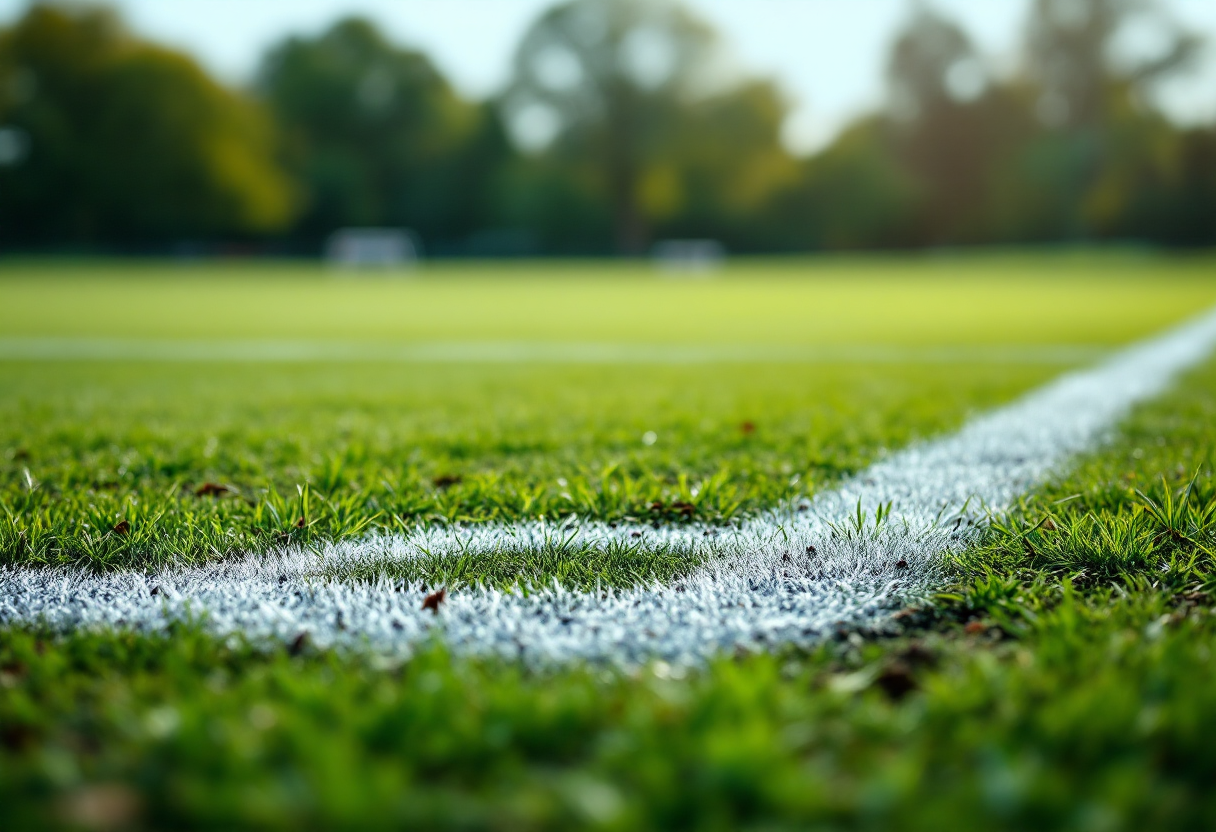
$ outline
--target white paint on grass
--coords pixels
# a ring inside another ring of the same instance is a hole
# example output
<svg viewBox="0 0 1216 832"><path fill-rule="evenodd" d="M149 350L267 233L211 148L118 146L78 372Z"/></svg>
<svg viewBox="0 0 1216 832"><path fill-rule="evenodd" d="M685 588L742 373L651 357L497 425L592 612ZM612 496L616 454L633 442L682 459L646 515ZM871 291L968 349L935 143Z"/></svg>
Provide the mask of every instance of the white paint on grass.
<svg viewBox="0 0 1216 832"><path fill-rule="evenodd" d="M254 639L292 640L306 632L320 646L364 647L404 656L423 641L439 636L457 653L519 657L538 663L582 658L632 664L656 657L683 663L697 662L722 651L811 643L842 628L883 627L892 611L923 598L945 579L945 556L971 543L988 511L998 512L1106 436L1132 405L1161 393L1177 373L1205 358L1216 343L1216 311L1160 337L1133 347L1095 368L1067 375L1010 405L978 418L953 435L905 449L813 501L809 511L780 510L746 522L736 529L619 527L584 522L567 529L536 522L463 528L431 528L406 537L377 537L310 550L290 549L194 568L94 576L58 569L8 568L0 571L0 623L41 621L56 629L117 625L158 632L177 619L198 618L215 634L242 633ZM386 578L362 581L350 575L418 557L483 557L514 549L535 549L561 542L595 552L628 545L670 551L703 564L672 585L578 594L556 587L530 591L461 590L451 593L437 616L421 609L421 586L396 586ZM870 519L864 531L849 530L858 509ZM877 529L873 517L881 506L890 511Z"/></svg>

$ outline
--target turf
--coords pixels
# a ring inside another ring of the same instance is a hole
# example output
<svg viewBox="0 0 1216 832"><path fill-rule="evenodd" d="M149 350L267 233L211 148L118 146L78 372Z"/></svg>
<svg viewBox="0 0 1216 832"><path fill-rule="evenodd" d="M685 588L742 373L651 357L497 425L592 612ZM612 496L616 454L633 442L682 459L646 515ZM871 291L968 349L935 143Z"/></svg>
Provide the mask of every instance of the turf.
<svg viewBox="0 0 1216 832"><path fill-rule="evenodd" d="M1030 498L955 564L957 578L932 607L905 612L901 637L848 633L812 652L727 656L693 672L659 663L633 674L591 666L530 672L514 664L450 659L437 643L402 665L360 655L217 641L185 626L168 638L0 627L0 815L8 828L288 828L311 827L570 828L1195 829L1216 826L1210 783L1216 774L1215 541L1216 364L1208 364L1160 401L1141 407L1112 444ZM968 361L822 362L595 365L512 364L0 361L0 556L8 563L59 562L106 568L215 557L284 540L320 540L421 523L570 515L679 523L691 517L717 524L812 492L908 441L942 432L1068 368L1066 363ZM712 281L669 281L595 264L437 269L403 279L341 279L312 270L110 265L0 264L0 338L327 339L383 341L954 346L979 344L1113 346L1150 333L1216 301L1210 259L1164 260L1128 253L860 259L745 264ZM582 565L576 552L528 561L428 567L433 581L503 584L559 576L572 585L666 579L688 565L660 560Z"/></svg>
<svg viewBox="0 0 1216 832"><path fill-rule="evenodd" d="M611 521L684 522L694 519L720 523L807 493L864 465L884 450L954 427L972 409L989 407L1050 376L1055 367L963 366L606 368L462 367L205 366L37 364L0 367L0 446L9 448L0 465L0 557L7 561L149 566L170 560L192 561L239 550L397 530L428 522L463 522L577 515ZM483 564L448 580L508 582L523 576L544 583L555 574L537 563ZM572 582L630 582L668 575L678 564L639 564L639 571L585 568ZM130 525L124 535L111 531L122 521ZM208 483L229 490L208 494Z"/></svg>
<svg viewBox="0 0 1216 832"><path fill-rule="evenodd" d="M977 345L1062 345L1097 348L1128 341L1206 306L1216 295L1202 268L1206 260L1080 255L756 262L740 265L711 280L669 280L641 269L588 264L433 267L410 276L350 278L306 267L6 264L0 274L0 339L92 337L226 339L378 339L382 342L575 339L608 343L888 345L899 347L963 347L951 360L818 361L600 364L364 362L3 361L0 371L0 562L73 564L99 568L197 561L238 551L400 530L420 524L580 516L611 521L724 523L827 486L897 446L953 428L970 413L1001 403L1071 365L1065 361L993 361L967 353ZM557 552L463 564L418 562L416 577L447 585L537 583L626 585L670 578L690 566L678 559L623 556L598 563L580 552Z"/></svg>
<svg viewBox="0 0 1216 832"><path fill-rule="evenodd" d="M1207 829L1216 819L1209 783L1216 772L1216 674L1210 650L1216 630L1212 516L1216 499L1211 463L1216 437L1216 363L1188 377L1175 393L1138 411L1115 442L1042 491L963 562L958 583L933 610L908 613L906 635L875 641L852 635L809 654L738 655L691 673L657 664L634 676L595 668L526 673L517 666L449 660L438 645L399 667L310 649L262 653L235 641L221 644L184 629L170 639L80 634L63 639L12 629L0 635L2 805L18 825L66 819L93 825L256 827L425 825L443 828L593 828ZM1142 523L1143 548L1116 563L1100 556L1106 534L1128 523ZM1180 525L1159 516L1169 493L1184 520ZM1057 549L1032 534L1061 538Z"/></svg>
<svg viewBox="0 0 1216 832"><path fill-rule="evenodd" d="M1134 253L1080 252L1053 254L957 254L743 261L708 279L668 279L646 265L600 263L441 264L399 274L352 276L306 265L253 265L0 262L0 336L195 339L308 339L377 342L497 342L669 344L973 346L1023 344L1120 344L1149 334L1216 301L1211 255L1172 258Z"/></svg>

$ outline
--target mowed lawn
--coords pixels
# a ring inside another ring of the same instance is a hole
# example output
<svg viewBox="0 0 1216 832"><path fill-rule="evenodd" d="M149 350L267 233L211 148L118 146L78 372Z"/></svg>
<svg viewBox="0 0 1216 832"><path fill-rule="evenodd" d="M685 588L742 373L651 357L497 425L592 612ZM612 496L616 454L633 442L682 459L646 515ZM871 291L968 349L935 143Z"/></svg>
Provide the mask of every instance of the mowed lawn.
<svg viewBox="0 0 1216 832"><path fill-rule="evenodd" d="M302 542L398 530L420 524L578 515L608 520L725 522L803 496L857 470L888 450L957 426L968 414L996 405L1068 368L1206 308L1216 297L1202 259L1147 259L1133 254L772 261L740 264L708 279L665 277L648 265L556 264L438 265L407 273L351 276L302 265L4 264L0 280L0 359L0 559L6 562L145 566ZM386 345L416 342L482 344L477 358L465 361L359 359L267 361L240 352L248 344L370 341ZM583 572L584 582L634 583L671 576L671 568L641 563L622 573ZM624 361L569 358L571 344L655 346ZM76 349L58 360L20 360L21 347L48 341ZM503 343L549 343L539 359L496 356ZM166 345L184 341L205 347L201 360L165 360ZM98 338L130 347L124 360L89 360ZM552 575L495 570L495 582L547 582ZM206 360L206 344L236 346L227 360ZM796 349L766 359L745 350L777 345ZM490 578L475 574L435 576L452 584Z"/></svg>
<svg viewBox="0 0 1216 832"><path fill-rule="evenodd" d="M580 516L665 523L724 522L815 492L901 445L957 427L969 416L1216 304L1213 258L1067 253L775 261L740 264L709 280L664 278L645 266L565 264L430 267L403 277L346 277L300 266L0 263L0 406L0 559L6 569L37 563L133 568L432 523ZM1216 363L1208 362L1160 400L1140 406L1112 441L1042 488L957 561L935 605L901 614L902 635L874 639L855 632L813 650L725 656L705 667L527 669L507 662L451 659L438 642L403 663L368 655L215 639L186 625L167 635L54 632L33 624L0 628L0 826L88 828L833 829L1195 829L1215 826L1216 726ZM174 355L172 343L476 344L480 360L263 360ZM568 358L575 344L655 346L622 362ZM669 579L682 565L651 562L606 578L615 583ZM492 355L507 344L550 345L533 359ZM541 581L547 574L496 571L490 583ZM125 359L101 360L86 353L120 342ZM688 359L684 346L738 348Z"/></svg>
<svg viewBox="0 0 1216 832"><path fill-rule="evenodd" d="M31 336L214 339L332 339L390 342L518 342L793 345L1114 345L1152 332L1216 301L1211 275L1216 259L1209 255L1164 257L1139 252L1050 254L974 254L835 257L741 261L708 278L669 276L647 263L562 262L442 263L407 272L354 274L289 263L82 263L0 262L0 337Z"/></svg>

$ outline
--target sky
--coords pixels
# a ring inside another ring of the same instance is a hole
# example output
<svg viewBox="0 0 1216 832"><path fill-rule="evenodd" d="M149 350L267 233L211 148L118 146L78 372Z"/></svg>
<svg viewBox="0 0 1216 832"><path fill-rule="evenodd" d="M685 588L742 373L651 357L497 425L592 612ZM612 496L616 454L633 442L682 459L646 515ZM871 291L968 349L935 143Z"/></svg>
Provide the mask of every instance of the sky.
<svg viewBox="0 0 1216 832"><path fill-rule="evenodd" d="M287 35L316 33L343 15L359 14L377 21L397 42L425 50L462 93L477 99L494 94L505 82L515 46L532 21L554 0L112 0L136 32L192 53L210 70L230 84L246 83L266 48ZM809 152L822 146L853 117L881 102L885 53L914 0L684 0L692 8L726 35L742 65L753 73L775 78L794 106L785 131L786 144L797 152ZM1162 106L1179 121L1195 124L1216 121L1216 0L1163 0L1171 14L1208 38L1204 66L1194 77L1162 91ZM930 4L958 20L999 70L1011 68L1029 0L930 0ZM0 0L0 23L12 20L26 8L29 0Z"/></svg>

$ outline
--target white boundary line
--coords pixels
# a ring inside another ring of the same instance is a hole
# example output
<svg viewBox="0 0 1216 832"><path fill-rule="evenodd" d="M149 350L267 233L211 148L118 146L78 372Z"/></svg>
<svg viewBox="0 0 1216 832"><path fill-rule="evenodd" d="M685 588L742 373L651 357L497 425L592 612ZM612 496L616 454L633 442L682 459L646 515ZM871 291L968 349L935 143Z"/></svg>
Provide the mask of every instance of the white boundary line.
<svg viewBox="0 0 1216 832"><path fill-rule="evenodd" d="M315 362L624 364L781 363L999 363L1075 364L1094 360L1110 352L1102 347L1079 345L1051 345L906 346L873 344L804 346L708 345L648 345L584 342L472 342L364 343L345 341L262 340L194 340L111 338L0 337L0 360L27 361L60 361L249 362L288 363Z"/></svg>
<svg viewBox="0 0 1216 832"><path fill-rule="evenodd" d="M973 420L955 434L902 450L832 491L817 495L809 512L776 511L715 535L706 526L654 529L583 523L566 532L540 523L428 529L406 537L381 537L326 546L319 552L291 549L194 568L92 576L64 569L0 569L0 623L40 621L54 628L114 626L161 632L172 621L203 616L204 627L219 635L241 632L254 639L292 640L307 632L319 646L347 646L406 656L420 642L439 635L455 653L519 657L541 663L583 658L633 664L657 657L692 664L722 651L812 643L842 627L881 626L893 609L923 598L944 580L944 556L973 542L985 510L1002 511L1073 458L1102 440L1133 405L1161 393L1178 373L1204 359L1216 344L1216 309L1189 324L1125 350L1096 368L1069 374L1010 405ZM560 534L593 549L632 544L673 549L704 564L673 585L579 594L556 587L529 592L478 589L452 592L437 616L420 609L421 586L397 587L390 580L356 581L341 577L348 570L418 557L423 549L440 556L485 555L508 548L538 546ZM881 527L854 534L836 533L859 508L870 517L887 504L892 511Z"/></svg>

